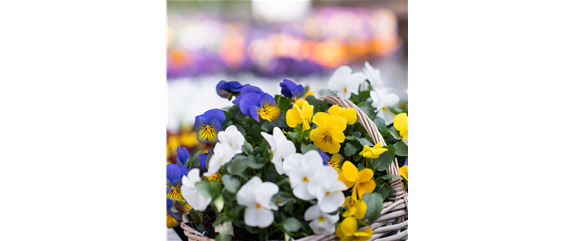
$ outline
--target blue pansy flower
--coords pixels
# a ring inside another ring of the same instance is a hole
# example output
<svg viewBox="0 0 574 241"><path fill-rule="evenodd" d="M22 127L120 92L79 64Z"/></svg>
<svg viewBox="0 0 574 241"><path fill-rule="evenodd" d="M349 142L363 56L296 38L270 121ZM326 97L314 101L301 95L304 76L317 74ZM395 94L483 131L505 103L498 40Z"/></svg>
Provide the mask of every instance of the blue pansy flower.
<svg viewBox="0 0 574 241"><path fill-rule="evenodd" d="M181 193L181 181L183 173L182 172L182 168L174 164L168 164L167 166L166 164L167 173L166 177L167 187L167 198L174 198L183 199L183 197Z"/></svg>
<svg viewBox="0 0 574 241"><path fill-rule="evenodd" d="M239 96L234 100L231 102L236 105L240 105L241 98L245 95L249 93L265 94L264 93L259 87L253 86L245 86L241 91Z"/></svg>
<svg viewBox="0 0 574 241"><path fill-rule="evenodd" d="M178 146L176 150L177 150L177 156L176 154L177 160L177 165L180 166L184 166L187 161L189 157L189 152L186 147L180 147ZM186 175L188 174L183 174Z"/></svg>
<svg viewBox="0 0 574 241"><path fill-rule="evenodd" d="M249 93L243 94L239 105L240 110L243 114L248 115L255 119L257 122L261 123L262 120L267 120L273 123L278 119L280 114L280 110L277 106L274 98L270 95L266 93L261 94L253 92Z"/></svg>
<svg viewBox="0 0 574 241"><path fill-rule="evenodd" d="M182 220L181 215L174 214L171 210L171 209L173 205L173 201L169 199L168 198L166 203L167 205L167 226L168 228L172 228L176 226Z"/></svg>
<svg viewBox="0 0 574 241"><path fill-rule="evenodd" d="M295 97L294 99L298 99L304 96L305 92L305 88L301 85L300 84L298 85L293 82L293 81L286 79L284 79L280 84L281 89L281 93L286 97L288 98Z"/></svg>
<svg viewBox="0 0 574 241"><path fill-rule="evenodd" d="M217 136L218 132L222 131L222 124L225 121L226 117L223 111L219 109L212 109L207 111L202 115L196 116L195 121L195 130L197 133L197 138L199 142L206 143L214 144L218 141Z"/></svg>
<svg viewBox="0 0 574 241"><path fill-rule="evenodd" d="M233 95L236 95L240 93L243 87L247 86L251 86L249 84L243 85L236 81L230 81L228 82L224 80L222 80L217 84L216 88L217 94L223 98L228 98Z"/></svg>
<svg viewBox="0 0 574 241"><path fill-rule="evenodd" d="M206 160L206 159L209 154L213 154L213 148L211 148L207 153L203 153L199 156L199 160L201 165L201 169L204 169L202 170L207 171Z"/></svg>

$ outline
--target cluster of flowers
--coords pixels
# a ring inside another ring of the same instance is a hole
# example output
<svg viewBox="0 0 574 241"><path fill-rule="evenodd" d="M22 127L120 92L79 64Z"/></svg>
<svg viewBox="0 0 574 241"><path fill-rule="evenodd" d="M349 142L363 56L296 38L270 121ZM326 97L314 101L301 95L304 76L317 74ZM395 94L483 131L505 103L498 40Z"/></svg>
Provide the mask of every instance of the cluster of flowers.
<svg viewBox="0 0 574 241"><path fill-rule="evenodd" d="M212 109L195 118L195 128L198 141L213 147L203 153L197 152L192 157L186 148L177 148L177 163L167 164L168 227L181 219L181 215L190 211L197 217L213 216L216 220L211 223L221 239L225 239L234 234L234 227L244 229L262 239L282 237L297 237L315 234L334 234L342 240L368 240L374 231L366 224L366 220L374 221L381 211L384 200L391 191L385 179L402 177L382 175L396 156L404 164L399 171L406 181L407 175L408 122L405 103L400 104L397 96L383 87L379 72L366 63L365 73L353 73L348 66L339 67L329 81L329 89L325 93L352 100L376 123L388 146L383 147L381 142L374 144L364 128L358 123L356 110L335 105L329 107L326 101L319 102L312 91L285 78L279 85L282 95L271 96L257 87L233 82L222 81L216 86L217 94L230 100L234 97L233 104L228 110ZM205 223L199 218L194 221L199 229L205 229Z"/></svg>

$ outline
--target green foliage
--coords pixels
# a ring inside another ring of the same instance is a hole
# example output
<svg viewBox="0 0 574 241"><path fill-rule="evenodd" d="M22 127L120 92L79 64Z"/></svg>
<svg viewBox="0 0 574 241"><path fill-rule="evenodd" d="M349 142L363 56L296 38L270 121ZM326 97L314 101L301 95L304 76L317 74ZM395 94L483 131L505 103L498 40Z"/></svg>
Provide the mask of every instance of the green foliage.
<svg viewBox="0 0 574 241"><path fill-rule="evenodd" d="M402 142L397 142L393 145L396 151L395 155L400 156L408 156L408 146L406 145Z"/></svg>
<svg viewBox="0 0 574 241"><path fill-rule="evenodd" d="M379 156L379 158L375 159L373 163L373 169L379 171L383 171L388 170L389 165L393 162L395 156L394 151L395 153L395 150L393 146L386 146L385 147L385 148L389 149Z"/></svg>
<svg viewBox="0 0 574 241"><path fill-rule="evenodd" d="M291 217L289 217L284 221L283 226L284 229L289 232L295 232L301 228L301 222L295 218Z"/></svg>
<svg viewBox="0 0 574 241"><path fill-rule="evenodd" d="M209 182L204 180L201 180L195 184L195 188L197 189L200 194L206 197L212 197L211 194L211 187Z"/></svg>
<svg viewBox="0 0 574 241"><path fill-rule="evenodd" d="M379 117L376 117L374 120L374 122L379 130L382 131L386 130L387 129L386 124L383 118Z"/></svg>
<svg viewBox="0 0 574 241"><path fill-rule="evenodd" d="M223 183L226 190L232 193L236 193L239 188L240 184L240 182L236 179L229 175L223 175L222 180Z"/></svg>
<svg viewBox="0 0 574 241"><path fill-rule="evenodd" d="M344 150L345 157L346 156L351 156L358 152L360 150L362 150L362 147L359 145L353 142L349 142L345 145Z"/></svg>
<svg viewBox="0 0 574 241"><path fill-rule="evenodd" d="M380 193L365 193L361 199L367 204L366 216L369 220L371 222L375 221L379 216L382 210L383 206L383 199Z"/></svg>
<svg viewBox="0 0 574 241"><path fill-rule="evenodd" d="M282 112L287 112L289 108L291 105L292 101L289 99L281 95L276 95L275 97L276 103L279 108Z"/></svg>
<svg viewBox="0 0 574 241"><path fill-rule="evenodd" d="M253 148L251 144L249 142L245 141L242 147L242 151L247 154L252 154L253 152Z"/></svg>

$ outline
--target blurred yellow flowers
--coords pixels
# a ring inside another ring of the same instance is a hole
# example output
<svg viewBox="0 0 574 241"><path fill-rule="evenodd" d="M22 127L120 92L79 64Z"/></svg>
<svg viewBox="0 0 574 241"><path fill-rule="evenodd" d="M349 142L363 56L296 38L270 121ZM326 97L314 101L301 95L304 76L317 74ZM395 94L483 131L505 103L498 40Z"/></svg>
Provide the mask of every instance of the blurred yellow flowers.
<svg viewBox="0 0 574 241"><path fill-rule="evenodd" d="M313 117L313 121L318 127L314 129L310 132L310 137L316 147L328 153L333 154L338 153L340 149L340 144L345 140L345 136L343 132L346 128L346 120L340 116L334 115L330 115L323 112L319 112Z"/></svg>
<svg viewBox="0 0 574 241"><path fill-rule="evenodd" d="M289 127L295 127L299 124L302 124L302 130L304 131L311 128L309 124L313 115L314 106L309 104L306 100L298 99L293 105L292 109L288 110L286 114L286 121Z"/></svg>
<svg viewBox="0 0 574 241"><path fill-rule="evenodd" d="M339 237L341 241L365 241L370 239L373 233L372 227L368 227L365 229L357 232L358 228L357 220L353 217L347 217L337 226L335 234Z"/></svg>
<svg viewBox="0 0 574 241"><path fill-rule="evenodd" d="M328 109L328 113L331 115L335 115L343 117L346 121L347 122L345 123L350 125L355 123L357 118L356 112L354 108L347 108L341 107L337 105L333 105Z"/></svg>
<svg viewBox="0 0 574 241"><path fill-rule="evenodd" d="M365 192L371 192L375 189L376 185L375 181L372 178L374 174L372 170L368 168L358 171L357 167L352 163L348 161L345 161L342 167L342 171L339 176L338 180L343 181L348 188L353 187L352 194L352 199L354 200L361 199Z"/></svg>
<svg viewBox="0 0 574 241"><path fill-rule="evenodd" d="M383 148L382 147L382 142L379 142L373 147L372 148L367 145L364 145L364 148L359 154L364 157L367 158L375 159L379 157L379 155L380 155L388 150L389 149Z"/></svg>

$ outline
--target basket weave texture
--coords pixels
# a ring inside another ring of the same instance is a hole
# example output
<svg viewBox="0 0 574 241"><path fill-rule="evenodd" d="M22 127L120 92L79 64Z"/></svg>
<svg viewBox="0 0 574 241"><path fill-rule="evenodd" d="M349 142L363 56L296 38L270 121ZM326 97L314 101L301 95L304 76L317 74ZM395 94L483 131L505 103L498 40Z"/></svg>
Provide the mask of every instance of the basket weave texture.
<svg viewBox="0 0 574 241"><path fill-rule="evenodd" d="M408 237L408 195L401 180L394 178L388 180L391 188L391 192L387 198L380 215L374 222L370 222L370 226L373 230L373 234L369 241L391 241L406 240ZM374 143L382 142L384 147L386 144L383 138L375 124L362 110L349 100L334 96L321 96L318 100L327 100L329 104L355 109L357 113L357 118L372 139ZM189 213L183 214L183 219L181 226L189 241L215 241L215 240L204 236L199 232L186 224L190 221ZM330 235L313 235L295 240L297 241L321 241L340 240L334 233ZM399 176L399 169L396 157L387 170L387 174Z"/></svg>

